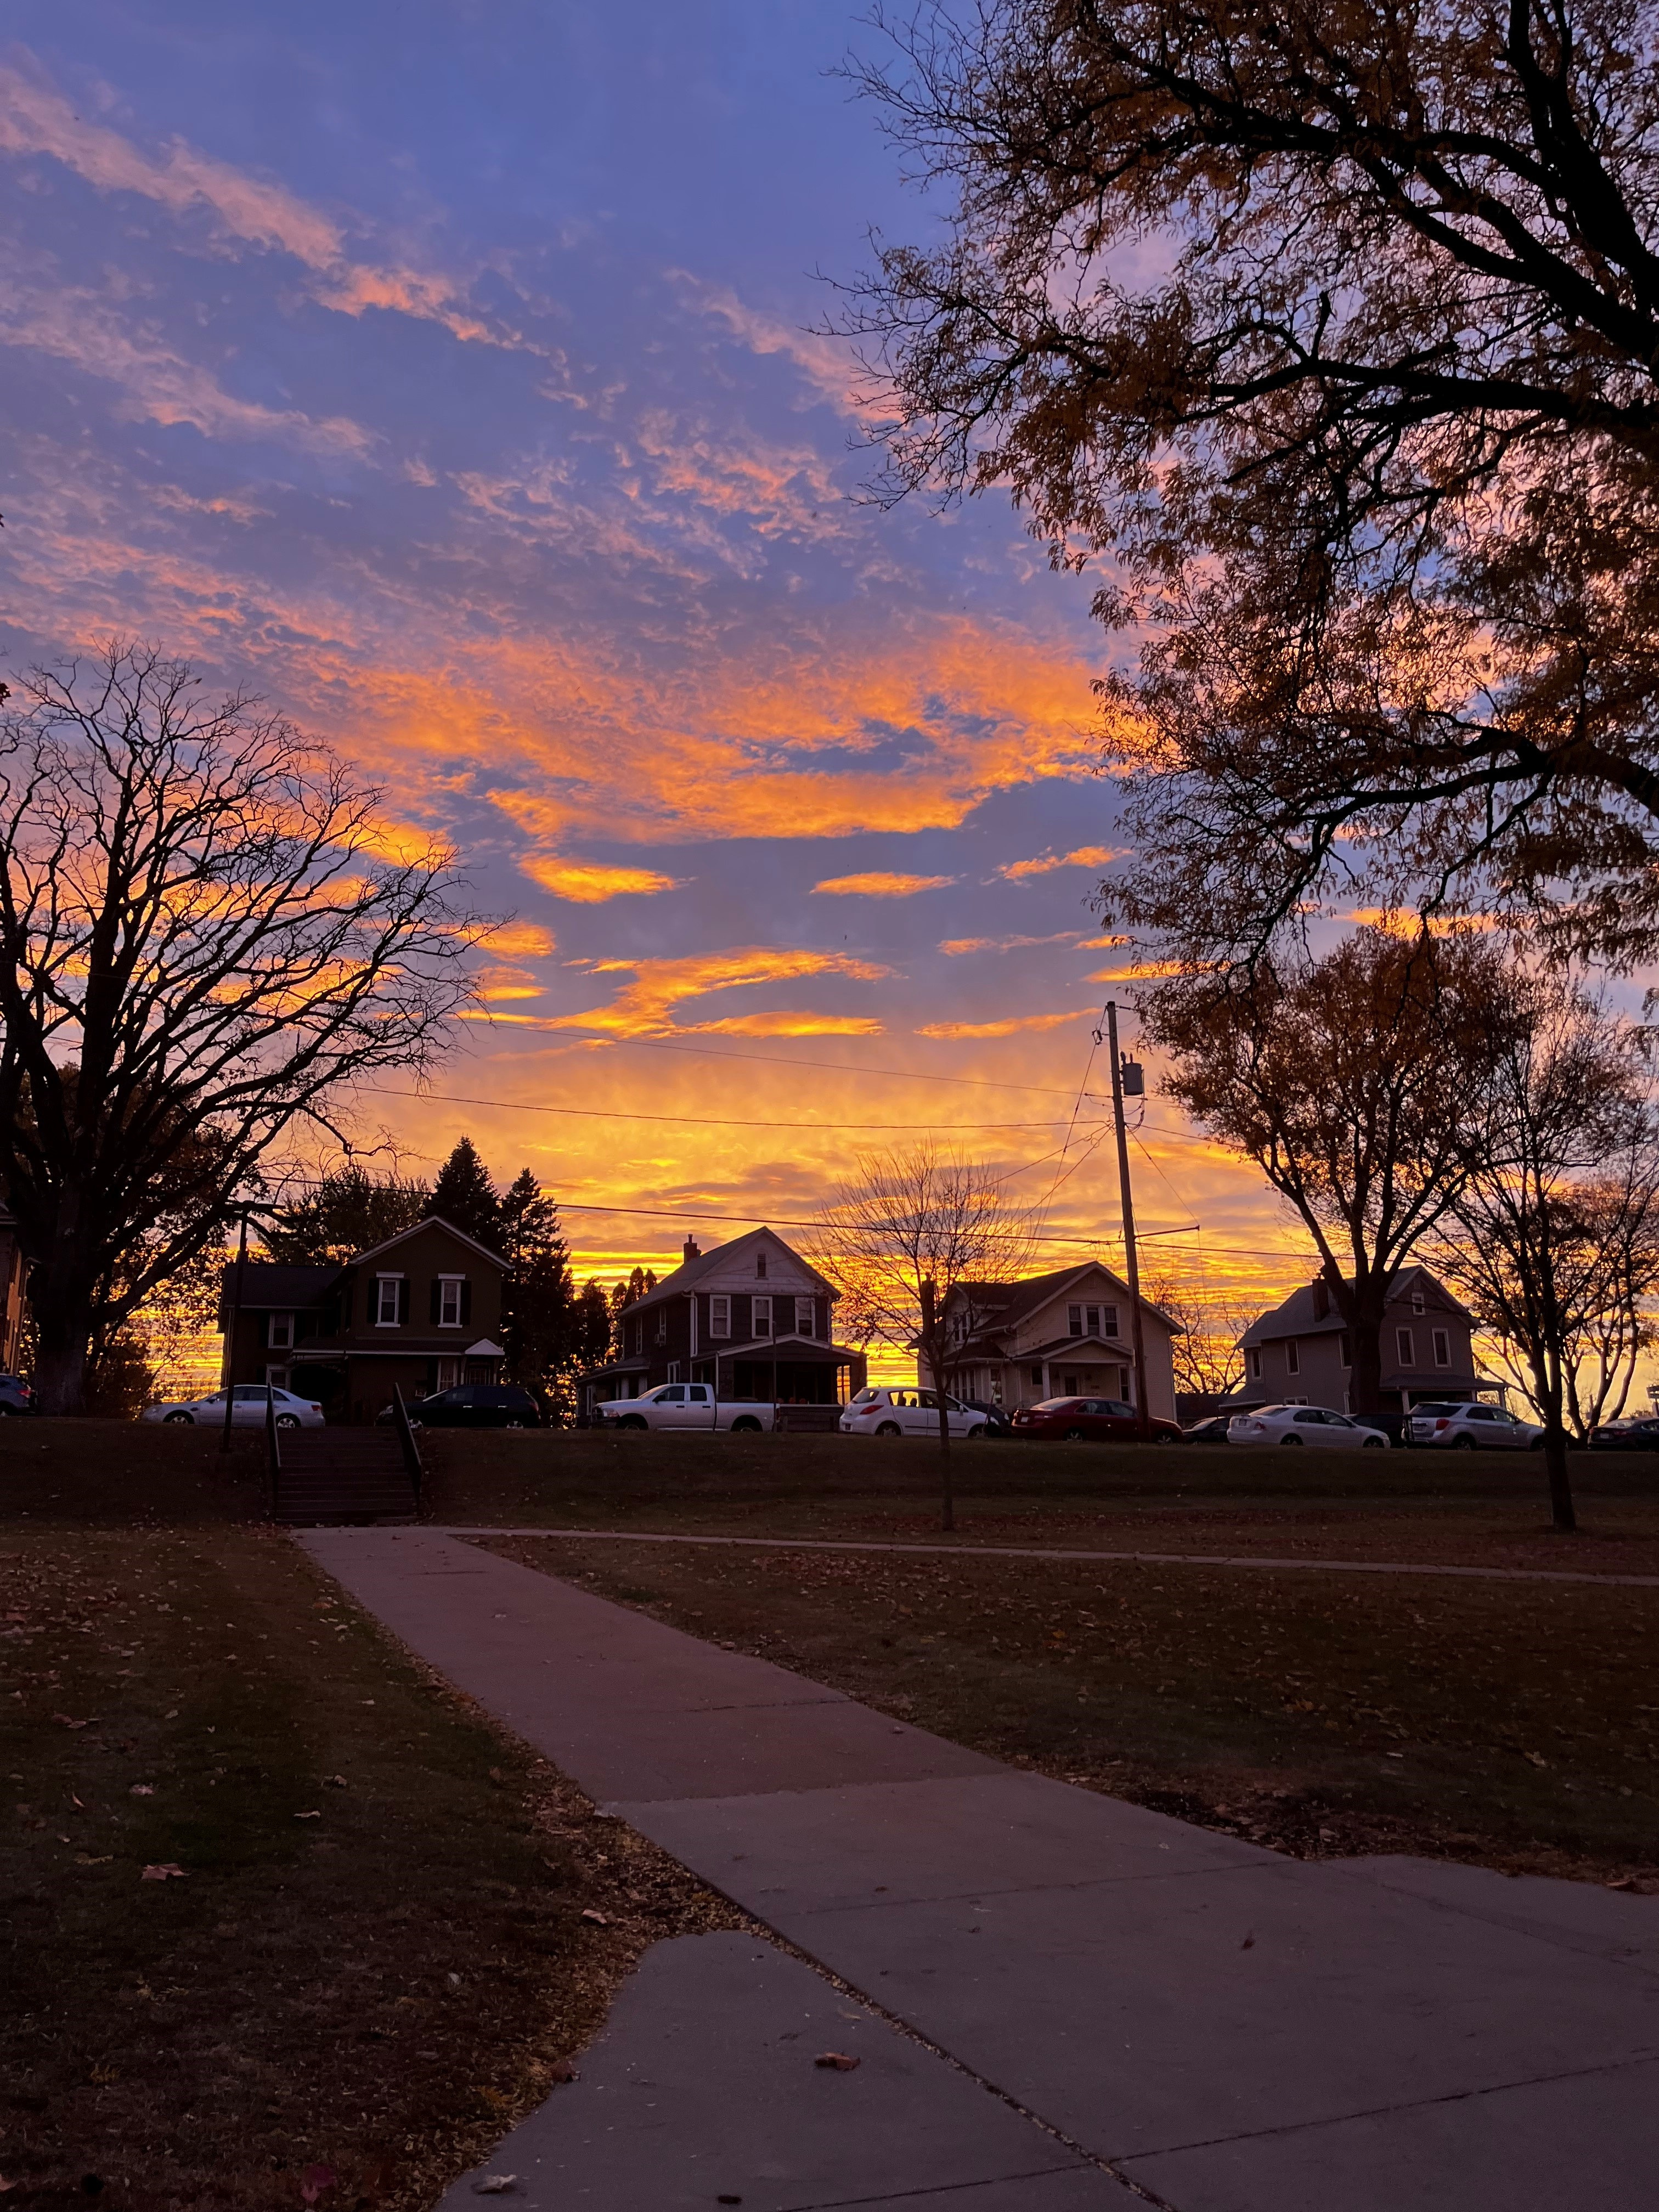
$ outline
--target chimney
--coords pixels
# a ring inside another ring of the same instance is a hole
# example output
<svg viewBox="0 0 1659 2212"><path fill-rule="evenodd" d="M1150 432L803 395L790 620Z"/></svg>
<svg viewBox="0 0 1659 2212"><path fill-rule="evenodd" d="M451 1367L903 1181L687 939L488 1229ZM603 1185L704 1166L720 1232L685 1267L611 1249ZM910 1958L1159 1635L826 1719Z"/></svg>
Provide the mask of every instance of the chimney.
<svg viewBox="0 0 1659 2212"><path fill-rule="evenodd" d="M1314 1316L1316 1321L1322 1321L1329 1316L1331 1304L1330 1291L1328 1284L1322 1274L1311 1285Z"/></svg>
<svg viewBox="0 0 1659 2212"><path fill-rule="evenodd" d="M701 1255L700 1248L694 1237L688 1236L684 1243L683 1249L683 1263L688 1263Z"/></svg>

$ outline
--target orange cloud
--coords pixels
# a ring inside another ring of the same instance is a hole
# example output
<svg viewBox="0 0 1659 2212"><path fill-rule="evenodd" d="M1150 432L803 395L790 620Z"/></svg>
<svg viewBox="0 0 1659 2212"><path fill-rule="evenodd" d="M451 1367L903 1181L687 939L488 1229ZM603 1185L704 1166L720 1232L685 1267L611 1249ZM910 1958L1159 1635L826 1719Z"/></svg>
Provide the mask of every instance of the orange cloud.
<svg viewBox="0 0 1659 2212"><path fill-rule="evenodd" d="M550 893L572 902L591 904L628 895L654 895L677 888L682 880L650 870L567 860L550 855L530 854L520 860L520 870Z"/></svg>
<svg viewBox="0 0 1659 2212"><path fill-rule="evenodd" d="M1444 937L1468 933L1487 933L1501 927L1498 918L1490 915L1464 914L1424 915L1414 909L1366 908L1352 910L1346 918L1358 926L1373 927L1405 939L1416 938L1425 928L1431 937Z"/></svg>
<svg viewBox="0 0 1659 2212"><path fill-rule="evenodd" d="M1058 1013L1014 1018L985 1023L936 1023L917 1029L915 1035L939 1039L996 1038L1023 1031L1048 1030L1098 1012L1093 1006Z"/></svg>
<svg viewBox="0 0 1659 2212"><path fill-rule="evenodd" d="M1072 866L1103 867L1122 855L1121 851L1102 847L1085 847L1058 855L1051 854L1003 865L996 873L1005 879L1018 881Z"/></svg>
<svg viewBox="0 0 1659 2212"><path fill-rule="evenodd" d="M1160 979L1176 975L1183 972L1180 962L1160 963L1139 963L1091 972L1087 980L1107 983L1125 983Z"/></svg>
<svg viewBox="0 0 1659 2212"><path fill-rule="evenodd" d="M480 942L489 950L507 958L521 958L550 955L556 951L556 941L552 933L538 924L514 920L499 923L487 932Z"/></svg>
<svg viewBox="0 0 1659 2212"><path fill-rule="evenodd" d="M953 884L960 879L955 876L925 876L877 871L821 880L811 888L814 894L888 897L903 897Z"/></svg>
<svg viewBox="0 0 1659 2212"><path fill-rule="evenodd" d="M884 967L847 955L754 946L677 958L605 959L591 963L590 974L629 974L634 978L609 1005L585 1012L548 1018L548 1028L582 1030L620 1036L677 1034L739 1034L743 1035L879 1034L880 1025L860 1018L769 1012L689 1024L678 1024L673 1010L685 1002L708 994L774 981L828 975L877 981L891 972Z"/></svg>
<svg viewBox="0 0 1659 2212"><path fill-rule="evenodd" d="M966 938L942 941L938 949L943 954L952 957L1009 951L1075 941L1073 931L1062 931L1048 936L1013 935L999 938Z"/></svg>

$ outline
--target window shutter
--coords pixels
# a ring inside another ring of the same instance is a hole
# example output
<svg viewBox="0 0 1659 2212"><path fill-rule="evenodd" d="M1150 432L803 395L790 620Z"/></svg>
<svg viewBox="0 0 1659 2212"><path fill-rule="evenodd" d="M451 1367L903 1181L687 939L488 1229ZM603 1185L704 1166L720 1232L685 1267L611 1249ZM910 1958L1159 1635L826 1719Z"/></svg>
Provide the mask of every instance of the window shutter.
<svg viewBox="0 0 1659 2212"><path fill-rule="evenodd" d="M464 1326L470 1323L471 1316L471 1286L470 1279L463 1279L460 1286L460 1320Z"/></svg>
<svg viewBox="0 0 1659 2212"><path fill-rule="evenodd" d="M409 1318L410 1306L410 1280L405 1277L399 1281L398 1287L398 1320L399 1325L406 1324Z"/></svg>
<svg viewBox="0 0 1659 2212"><path fill-rule="evenodd" d="M438 1279L433 1278L429 1286L429 1322L434 1325L438 1323L441 1316L440 1304L441 1293L441 1285Z"/></svg>

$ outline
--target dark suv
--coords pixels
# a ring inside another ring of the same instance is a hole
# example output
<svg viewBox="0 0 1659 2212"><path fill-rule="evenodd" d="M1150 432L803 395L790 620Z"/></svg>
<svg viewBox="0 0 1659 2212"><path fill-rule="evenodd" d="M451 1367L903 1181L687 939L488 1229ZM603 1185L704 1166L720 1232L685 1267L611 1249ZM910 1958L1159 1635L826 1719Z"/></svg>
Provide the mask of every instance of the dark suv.
<svg viewBox="0 0 1659 2212"><path fill-rule="evenodd" d="M0 1416L21 1415L37 1411L35 1394L31 1385L19 1376L0 1374Z"/></svg>
<svg viewBox="0 0 1659 2212"><path fill-rule="evenodd" d="M409 1408L411 1420L423 1425L477 1428L527 1428L545 1425L543 1410L529 1390L520 1385L461 1384L414 1402Z"/></svg>

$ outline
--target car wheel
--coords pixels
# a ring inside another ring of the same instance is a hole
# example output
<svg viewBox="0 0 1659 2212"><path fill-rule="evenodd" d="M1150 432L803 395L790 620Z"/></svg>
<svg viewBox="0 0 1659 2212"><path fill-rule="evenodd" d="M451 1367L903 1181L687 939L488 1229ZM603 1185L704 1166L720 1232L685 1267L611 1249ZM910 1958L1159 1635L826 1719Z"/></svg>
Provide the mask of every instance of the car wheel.
<svg viewBox="0 0 1659 2212"><path fill-rule="evenodd" d="M890 1421L879 1424L873 1433L878 1437L897 1437L902 1433L898 1424Z"/></svg>
<svg viewBox="0 0 1659 2212"><path fill-rule="evenodd" d="M621 1418L617 1421L616 1425L619 1430L641 1432L647 1431L648 1425L645 1418L637 1415Z"/></svg>
<svg viewBox="0 0 1659 2212"><path fill-rule="evenodd" d="M1180 1440L1171 1436L1166 1431L1160 1431L1154 1433L1152 1442L1161 1445L1170 1445Z"/></svg>
<svg viewBox="0 0 1659 2212"><path fill-rule="evenodd" d="M1454 1437L1451 1449L1458 1450L1472 1450L1475 1449L1474 1439L1466 1435Z"/></svg>
<svg viewBox="0 0 1659 2212"><path fill-rule="evenodd" d="M1530 1451L1541 1454L1544 1449L1544 1439L1541 1436L1530 1442L1527 1448Z"/></svg>
<svg viewBox="0 0 1659 2212"><path fill-rule="evenodd" d="M1305 1441L1300 1435L1291 1433L1283 1437L1279 1441L1283 1446L1300 1449L1304 1448Z"/></svg>
<svg viewBox="0 0 1659 2212"><path fill-rule="evenodd" d="M1364 1438L1361 1449L1379 1449L1386 1448L1384 1438L1379 1435L1374 1435Z"/></svg>
<svg viewBox="0 0 1659 2212"><path fill-rule="evenodd" d="M298 1417L289 1413L282 1413L275 1416L275 1427L283 1430L294 1430L300 1426Z"/></svg>
<svg viewBox="0 0 1659 2212"><path fill-rule="evenodd" d="M762 1433L761 1421L751 1417L742 1417L733 1421L732 1427L732 1432Z"/></svg>
<svg viewBox="0 0 1659 2212"><path fill-rule="evenodd" d="M194 1425L194 1419L191 1414L182 1412L174 1412L164 1416L164 1425Z"/></svg>
<svg viewBox="0 0 1659 2212"><path fill-rule="evenodd" d="M988 1433L987 1425L981 1423L968 1429L966 1432L966 1441L983 1440Z"/></svg>
<svg viewBox="0 0 1659 2212"><path fill-rule="evenodd" d="M1079 1443L1085 1440L1085 1433L1081 1429L1074 1427L1067 1430L1064 1432L1062 1440L1070 1443Z"/></svg>

